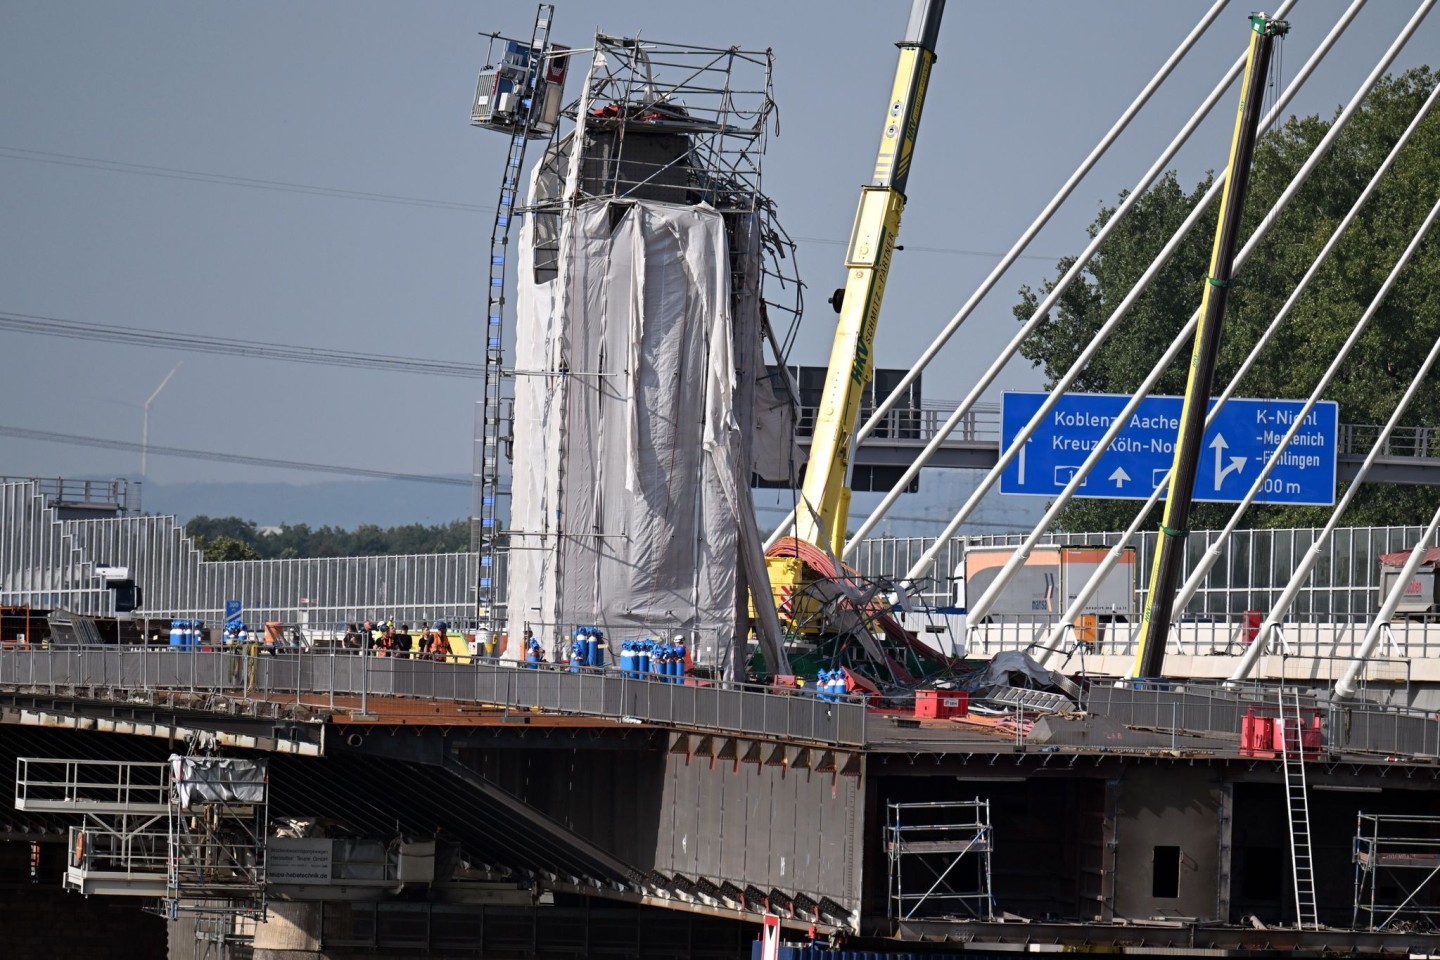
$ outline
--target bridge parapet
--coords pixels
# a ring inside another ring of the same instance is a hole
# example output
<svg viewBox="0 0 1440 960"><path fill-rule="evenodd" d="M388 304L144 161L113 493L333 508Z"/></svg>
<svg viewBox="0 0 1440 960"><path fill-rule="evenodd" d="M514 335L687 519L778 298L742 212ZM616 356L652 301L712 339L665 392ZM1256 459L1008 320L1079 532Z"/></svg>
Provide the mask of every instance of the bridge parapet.
<svg viewBox="0 0 1440 960"><path fill-rule="evenodd" d="M133 698L137 693L189 695L192 705L211 695L219 710L247 700L266 705L288 702L361 720L383 718L365 713L367 700L407 699L417 703L447 703L518 711L517 720L537 711L686 730L836 747L1007 752L1027 750L1026 736L1007 739L949 723L923 724L902 710L875 714L859 702L835 702L743 684L686 685L631 678L614 671L509 668L492 661L457 663L368 657L344 651L252 656L238 652L99 647L0 650L0 688L101 701ZM1084 727L1088 715L1186 737L1202 731L1211 741L1204 749L1226 755L1237 752L1245 710L1274 706L1274 688L1257 685L1239 691L1223 689L1215 680L1172 680L1115 686L1115 680L1093 679L1072 714L1056 718L1046 743L1086 748L1094 734ZM1331 745L1339 753L1440 760L1440 713L1369 702L1339 703L1309 695L1309 707L1326 713ZM1288 676L1305 688L1308 676Z"/></svg>
<svg viewBox="0 0 1440 960"><path fill-rule="evenodd" d="M866 708L860 703L823 701L808 694L789 695L756 684L678 684L628 676L618 671L512 667L505 661L481 660L469 663L366 656L347 651L293 652L270 656L231 651L173 651L166 647L88 647L16 648L0 651L0 686L57 693L72 690L180 692L269 701L292 699L295 703L349 711L358 696L362 716L370 697L398 697L599 717L626 723L644 723L829 745L860 746L866 742Z"/></svg>

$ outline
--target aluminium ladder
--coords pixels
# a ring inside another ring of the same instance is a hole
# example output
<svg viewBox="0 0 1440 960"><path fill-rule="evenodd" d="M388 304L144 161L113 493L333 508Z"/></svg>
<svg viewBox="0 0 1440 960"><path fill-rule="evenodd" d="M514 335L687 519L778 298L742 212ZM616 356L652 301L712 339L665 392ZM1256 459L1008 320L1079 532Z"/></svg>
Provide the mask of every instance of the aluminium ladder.
<svg viewBox="0 0 1440 960"><path fill-rule="evenodd" d="M524 124L511 132L492 231L488 269L485 358L483 379L480 448L475 455L479 499L474 513L479 526L472 531L472 548L478 553L477 614L491 636L497 636L500 628L496 610L497 543L500 489L500 452L506 438L503 434L503 324L510 229L516 216L515 209L527 144L533 136L533 106L537 90L537 81L544 67L554 9L552 4L539 4L529 49L531 60L521 97L525 118Z"/></svg>
<svg viewBox="0 0 1440 960"><path fill-rule="evenodd" d="M1281 736L1280 751L1284 776L1292 858L1292 877L1298 929L1318 929L1318 922L1303 739L1304 722L1298 689L1292 692L1288 705L1283 682L1278 688L1279 716Z"/></svg>

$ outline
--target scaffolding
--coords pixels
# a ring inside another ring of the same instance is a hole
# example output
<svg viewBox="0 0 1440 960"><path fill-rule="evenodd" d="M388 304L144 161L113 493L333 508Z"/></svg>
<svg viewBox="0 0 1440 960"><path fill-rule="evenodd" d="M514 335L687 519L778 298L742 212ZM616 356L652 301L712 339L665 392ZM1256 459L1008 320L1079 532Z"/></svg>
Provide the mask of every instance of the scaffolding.
<svg viewBox="0 0 1440 960"><path fill-rule="evenodd" d="M164 915L241 916L264 919L266 907L264 844L266 835L268 786L265 761L201 756L173 757L164 763L36 758L17 759L15 809L82 816L81 824L70 828L64 887L82 894L139 896L161 901Z"/></svg>
<svg viewBox="0 0 1440 960"><path fill-rule="evenodd" d="M724 213L756 211L764 201L760 188L761 164L773 109L772 52L695 46L596 34L592 64L579 97L563 110L583 145L576 198L553 197L537 205L538 209L570 199L649 199L691 205L703 202ZM558 133L546 162L561 162L557 148L567 138Z"/></svg>
<svg viewBox="0 0 1440 960"><path fill-rule="evenodd" d="M961 919L990 920L994 918L994 901L991 880L991 856L993 845L988 800L976 799L972 801L888 803L885 843L888 856L888 917L898 921L917 919Z"/></svg>
<svg viewBox="0 0 1440 960"><path fill-rule="evenodd" d="M1357 814L1357 828L1353 851L1355 878L1352 927L1362 927L1369 931L1436 930L1440 909L1431 883L1440 872L1440 816Z"/></svg>

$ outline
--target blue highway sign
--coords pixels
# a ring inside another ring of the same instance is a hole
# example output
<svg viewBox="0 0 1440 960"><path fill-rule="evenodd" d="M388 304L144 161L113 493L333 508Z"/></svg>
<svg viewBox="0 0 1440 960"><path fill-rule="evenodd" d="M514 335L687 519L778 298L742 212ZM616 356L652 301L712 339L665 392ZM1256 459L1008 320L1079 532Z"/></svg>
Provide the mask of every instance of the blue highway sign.
<svg viewBox="0 0 1440 960"><path fill-rule="evenodd" d="M1304 406L1303 400L1229 399L1205 434L1193 496L1196 501L1239 502L1244 498ZM1097 394L1064 394L1020 453L1001 474L1001 493L1054 497L1064 489L1131 398L1125 395ZM1146 500L1172 467L1183 398L1151 396L1140 404L1078 489L1079 497ZM1272 504L1331 505L1335 500L1338 408L1332 401L1316 404L1266 480L1255 502ZM1002 404L1001 449L1008 448L1044 402L1046 394L1006 392Z"/></svg>

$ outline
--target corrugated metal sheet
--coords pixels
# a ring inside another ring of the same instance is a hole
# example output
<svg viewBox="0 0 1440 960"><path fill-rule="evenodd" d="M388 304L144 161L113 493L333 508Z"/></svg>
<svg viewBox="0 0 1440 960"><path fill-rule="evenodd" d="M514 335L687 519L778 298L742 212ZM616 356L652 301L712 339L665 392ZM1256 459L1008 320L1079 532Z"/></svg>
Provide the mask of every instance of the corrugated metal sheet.
<svg viewBox="0 0 1440 960"><path fill-rule="evenodd" d="M460 622L472 618L479 559L472 553L208 562L173 517L157 515L62 521L33 482L0 484L0 605L64 608L89 616L114 615L112 597L93 569L99 564L125 566L144 592L144 612L153 617L199 617L218 623L228 600L239 600L251 623L271 619L328 628L340 623L385 616L398 622L443 619Z"/></svg>

